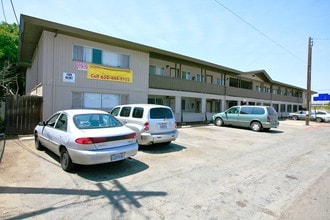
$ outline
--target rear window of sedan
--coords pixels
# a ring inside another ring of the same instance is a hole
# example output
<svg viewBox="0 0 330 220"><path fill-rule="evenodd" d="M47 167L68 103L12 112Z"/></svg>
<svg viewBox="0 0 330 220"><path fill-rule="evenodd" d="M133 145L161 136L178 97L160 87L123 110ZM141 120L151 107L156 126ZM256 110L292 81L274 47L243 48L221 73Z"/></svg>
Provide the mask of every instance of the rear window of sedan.
<svg viewBox="0 0 330 220"><path fill-rule="evenodd" d="M119 122L116 118L109 114L82 114L78 115L75 115L73 119L75 124L77 128L81 129L85 129L104 128L118 127L122 126L121 122Z"/></svg>

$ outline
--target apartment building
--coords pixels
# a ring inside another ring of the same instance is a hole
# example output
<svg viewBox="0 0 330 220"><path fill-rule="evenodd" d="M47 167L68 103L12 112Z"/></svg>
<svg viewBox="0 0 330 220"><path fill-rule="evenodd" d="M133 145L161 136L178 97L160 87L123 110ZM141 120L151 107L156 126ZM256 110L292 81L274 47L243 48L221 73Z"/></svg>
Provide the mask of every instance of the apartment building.
<svg viewBox="0 0 330 220"><path fill-rule="evenodd" d="M159 49L80 29L25 15L21 15L20 27L19 56L21 66L26 69L26 94L42 96L44 100L43 109L43 119L49 117L54 111L71 108L94 108L108 111L116 105L130 103L154 103L170 106L175 113L178 122L207 121L214 113L222 111L233 105L249 104L254 105L271 105L278 111L279 115L284 117L290 112L296 111L304 106L306 94L305 89L273 80L265 70L244 72L205 61Z"/></svg>

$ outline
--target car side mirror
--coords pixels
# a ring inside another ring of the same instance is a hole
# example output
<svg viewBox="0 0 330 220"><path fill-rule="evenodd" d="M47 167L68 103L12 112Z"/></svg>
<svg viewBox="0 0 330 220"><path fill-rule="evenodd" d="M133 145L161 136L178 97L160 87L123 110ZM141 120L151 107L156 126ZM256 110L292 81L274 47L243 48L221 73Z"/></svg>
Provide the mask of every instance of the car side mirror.
<svg viewBox="0 0 330 220"><path fill-rule="evenodd" d="M46 122L45 121L41 121L41 123L40 121L38 125L41 126L45 126L46 124Z"/></svg>

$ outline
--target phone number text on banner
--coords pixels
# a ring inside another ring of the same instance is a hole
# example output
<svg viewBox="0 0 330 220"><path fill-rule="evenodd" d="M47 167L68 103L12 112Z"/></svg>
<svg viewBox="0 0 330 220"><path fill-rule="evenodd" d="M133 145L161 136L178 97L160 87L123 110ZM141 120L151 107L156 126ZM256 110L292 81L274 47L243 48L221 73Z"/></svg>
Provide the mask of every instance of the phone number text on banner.
<svg viewBox="0 0 330 220"><path fill-rule="evenodd" d="M133 74L132 70L114 68L89 64L87 70L87 78L97 80L115 81L117 82L132 83L133 81Z"/></svg>

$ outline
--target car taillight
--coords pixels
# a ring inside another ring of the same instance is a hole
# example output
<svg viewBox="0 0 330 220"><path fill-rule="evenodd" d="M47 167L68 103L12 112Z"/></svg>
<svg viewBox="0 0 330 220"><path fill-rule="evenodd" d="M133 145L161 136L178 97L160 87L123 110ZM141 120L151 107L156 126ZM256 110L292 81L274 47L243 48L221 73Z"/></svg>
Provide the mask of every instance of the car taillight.
<svg viewBox="0 0 330 220"><path fill-rule="evenodd" d="M86 145L89 144L95 144L105 142L116 141L126 139L131 139L136 138L136 133L132 133L130 134L117 136L103 137L86 137L78 138L74 141L78 144Z"/></svg>
<svg viewBox="0 0 330 220"><path fill-rule="evenodd" d="M93 144L93 142L91 138L79 138L75 140L76 143L81 144Z"/></svg>
<svg viewBox="0 0 330 220"><path fill-rule="evenodd" d="M136 138L136 133L131 133L133 134L129 134L124 137L127 139L131 139Z"/></svg>
<svg viewBox="0 0 330 220"><path fill-rule="evenodd" d="M175 128L177 128L177 122L175 120Z"/></svg>
<svg viewBox="0 0 330 220"><path fill-rule="evenodd" d="M271 122L271 120L270 116L267 116L267 122Z"/></svg>
<svg viewBox="0 0 330 220"><path fill-rule="evenodd" d="M94 144L98 143L107 142L108 140L108 138L106 137L82 137L84 138L79 138L75 140L76 143L81 144Z"/></svg>
<svg viewBox="0 0 330 220"><path fill-rule="evenodd" d="M144 130L147 131L149 130L149 122L148 121L144 123Z"/></svg>

